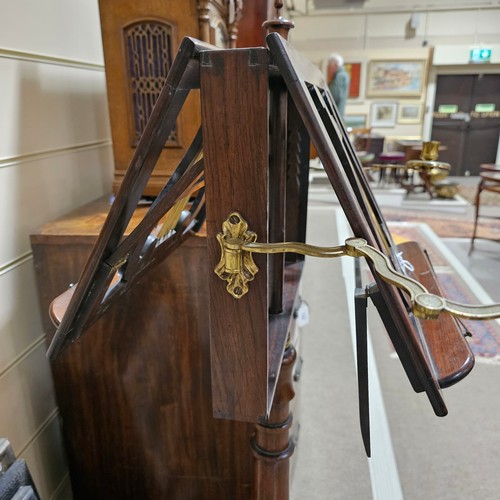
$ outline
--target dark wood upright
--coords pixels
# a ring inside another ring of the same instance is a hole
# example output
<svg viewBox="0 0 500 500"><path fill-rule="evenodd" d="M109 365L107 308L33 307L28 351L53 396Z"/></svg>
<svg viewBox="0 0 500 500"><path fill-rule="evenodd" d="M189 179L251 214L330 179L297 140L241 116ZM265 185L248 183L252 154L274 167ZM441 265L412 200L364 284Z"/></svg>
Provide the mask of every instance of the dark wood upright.
<svg viewBox="0 0 500 500"><path fill-rule="evenodd" d="M267 178L269 165L268 128L268 58L266 48L257 48L223 52L205 53L201 62L202 112L204 127L204 153L206 185L208 246L210 267L214 270L220 259L220 248L216 236L232 210L242 210L246 219L262 241L268 241L268 185ZM214 413L220 417L252 422L267 413L268 360L268 315L267 256L255 258L260 270L252 284L253 294L237 300L227 293L225 284L213 272L209 279L211 322L212 374L214 384ZM253 318L250 322L242 318Z"/></svg>
<svg viewBox="0 0 500 500"><path fill-rule="evenodd" d="M288 94L281 79L270 76L268 51L262 48L205 52L200 62L200 84L202 92L202 119L204 126L204 154L207 212L207 239L209 267L214 270L220 260L221 252L217 236L231 212L239 212L257 235L259 242L282 242L290 236L302 240L305 236L302 216L292 221L287 219L287 205L299 207L305 211L307 201L300 198L308 188L303 169L308 167L308 136L292 103L290 117L288 113ZM226 291L226 283L213 273L209 279L210 303L210 325L214 416L258 423L252 447L255 455L254 498L279 500L288 498L290 459L294 450L293 419L289 404L294 395L291 375L295 359L293 331L299 299L298 294L303 261L296 258L286 260L283 255L274 256L254 255L259 271L251 282L251 292L236 299Z"/></svg>
<svg viewBox="0 0 500 500"><path fill-rule="evenodd" d="M293 454L297 438L291 432L295 417L291 411L290 401L295 397L293 378L294 365L298 354L291 343L286 349L283 358L279 381L277 385L272 409L268 419L264 420L257 425L255 434L252 440L252 447L256 460L254 470L254 500L285 500L289 499L290 483L290 459Z"/></svg>

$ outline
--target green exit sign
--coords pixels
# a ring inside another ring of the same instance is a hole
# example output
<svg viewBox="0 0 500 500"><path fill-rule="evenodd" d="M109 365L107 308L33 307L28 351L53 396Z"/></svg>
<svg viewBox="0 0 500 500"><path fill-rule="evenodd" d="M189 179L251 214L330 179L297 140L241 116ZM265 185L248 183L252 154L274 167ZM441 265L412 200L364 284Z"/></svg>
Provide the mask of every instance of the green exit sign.
<svg viewBox="0 0 500 500"><path fill-rule="evenodd" d="M470 50L470 62L473 63L489 63L491 58L492 53L492 49L490 48L474 48Z"/></svg>

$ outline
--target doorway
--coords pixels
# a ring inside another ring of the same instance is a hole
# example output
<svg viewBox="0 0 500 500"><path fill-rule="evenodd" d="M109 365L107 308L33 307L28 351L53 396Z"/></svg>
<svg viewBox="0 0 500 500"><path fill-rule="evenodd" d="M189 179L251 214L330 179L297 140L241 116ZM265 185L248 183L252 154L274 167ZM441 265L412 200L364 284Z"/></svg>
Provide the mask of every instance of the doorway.
<svg viewBox="0 0 500 500"><path fill-rule="evenodd" d="M437 75L436 92L431 138L441 142L446 148L439 154L439 160L450 163L451 167L450 174L455 176L472 175L479 175L479 168L482 163L495 163L497 155L500 131L500 74L465 74L461 75Z"/></svg>

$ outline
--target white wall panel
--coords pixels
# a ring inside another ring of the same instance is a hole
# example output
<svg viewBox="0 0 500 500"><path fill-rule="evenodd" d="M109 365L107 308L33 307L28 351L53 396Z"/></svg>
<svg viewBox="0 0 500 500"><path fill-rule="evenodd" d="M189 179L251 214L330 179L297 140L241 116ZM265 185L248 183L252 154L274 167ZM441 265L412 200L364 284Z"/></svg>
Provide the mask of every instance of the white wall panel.
<svg viewBox="0 0 500 500"><path fill-rule="evenodd" d="M46 355L46 345L44 341L40 344L0 377L0 401L2 401L2 410L0 414L0 435L7 438L11 443L17 455L31 442L33 437L54 411L56 406L51 379L50 367Z"/></svg>
<svg viewBox="0 0 500 500"><path fill-rule="evenodd" d="M102 44L97 0L17 0L1 2L0 29L0 47L65 58L103 64Z"/></svg>
<svg viewBox="0 0 500 500"><path fill-rule="evenodd" d="M447 11L441 12L431 12L429 15L427 30L427 34L429 37L449 35L468 35L475 34L477 29L477 10L464 11L451 12Z"/></svg>
<svg viewBox="0 0 500 500"><path fill-rule="evenodd" d="M320 16L302 17L294 19L295 27L290 33L290 38L292 42L311 39L340 38L353 38L358 37L363 38L365 29L365 21L364 16L336 15L338 16L324 15L326 16ZM335 48L331 47L329 52L333 52Z"/></svg>
<svg viewBox="0 0 500 500"><path fill-rule="evenodd" d="M455 65L469 65L470 53L471 48L478 45L470 44L466 45L438 45L434 47L433 64L437 66L440 65L446 66ZM500 64L500 44L490 44L489 46L492 50L491 64ZM480 68L481 72L499 72L495 68L492 70L490 65L472 65L473 71L477 72Z"/></svg>
<svg viewBox="0 0 500 500"><path fill-rule="evenodd" d="M53 149L110 138L110 133L104 72L84 69L76 67L61 66L4 58L0 58L0 138L0 160L14 156Z"/></svg>
<svg viewBox="0 0 500 500"><path fill-rule="evenodd" d="M36 289L33 262L32 258L27 258L23 263L6 272L0 274L0 375L9 364L43 336L43 330L40 319L38 299Z"/></svg>
<svg viewBox="0 0 500 500"><path fill-rule="evenodd" d="M480 10L477 15L477 29L478 33L483 34L500 34L500 10L496 10Z"/></svg>
<svg viewBox="0 0 500 500"><path fill-rule="evenodd" d="M0 199L4 208L0 213L0 227L2 227L2 243L0 247L0 267L10 261L17 259L20 255L30 251L29 235L43 224L111 191L113 168L111 146L101 147L36 159L0 168Z"/></svg>
<svg viewBox="0 0 500 500"><path fill-rule="evenodd" d="M468 0L462 1L458 0L441 0L433 2L429 2L416 0L411 2L405 2L401 0L368 0L366 4L366 8L373 9L410 10L429 6L432 8L455 8L461 4L465 3L469 5L476 3L481 4L485 4L484 0Z"/></svg>
<svg viewBox="0 0 500 500"><path fill-rule="evenodd" d="M386 14L375 14L368 17L367 24L367 37L395 37L405 40L411 16L411 13L400 13L392 14L388 13ZM424 31L425 23L425 14L421 13L419 17L418 27L415 31L415 36L419 36Z"/></svg>
<svg viewBox="0 0 500 500"><path fill-rule="evenodd" d="M0 26L0 225L2 232L0 250L0 434L10 440L16 452L26 459L42 498L68 500L68 479L49 363L46 357L46 344L40 319L29 237L39 226L110 191L113 173L113 166L98 6L98 0L19 0L1 3Z"/></svg>
<svg viewBox="0 0 500 500"><path fill-rule="evenodd" d="M68 473L65 456L64 457L62 438L58 414L53 414L46 426L40 432L26 450L22 453L22 457L26 460L37 489L42 499L50 499L53 492L59 488L62 490L61 495L57 497L61 500L68 500L71 496L69 485Z"/></svg>
<svg viewBox="0 0 500 500"><path fill-rule="evenodd" d="M474 8L451 10L451 5L440 2L434 5L420 4L404 5L399 2L392 13L388 5L377 5L371 0L366 5L367 9L354 11L348 14L344 11L338 12L327 10L322 16L312 10L312 15L292 17L296 27L291 33L291 41L299 47L314 50L320 48L312 44L316 41L323 44L324 50L332 52L341 44L343 50L350 48L343 43L347 41L355 46L356 40L363 40L365 49L374 47L387 48L394 46L394 38L398 38L398 48L404 50L413 44L421 44L424 38L440 44L470 43L487 43L498 42L500 19L500 8ZM413 13L418 17L418 25L414 32L407 32L409 22Z"/></svg>

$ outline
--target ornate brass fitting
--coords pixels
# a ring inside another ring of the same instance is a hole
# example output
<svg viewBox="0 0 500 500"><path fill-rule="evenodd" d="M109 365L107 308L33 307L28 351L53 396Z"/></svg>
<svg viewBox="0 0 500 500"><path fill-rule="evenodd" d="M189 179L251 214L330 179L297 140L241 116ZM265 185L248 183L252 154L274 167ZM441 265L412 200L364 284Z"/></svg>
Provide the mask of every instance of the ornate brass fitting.
<svg viewBox="0 0 500 500"><path fill-rule="evenodd" d="M257 237L256 233L248 231L248 224L238 213L234 212L228 218L222 225L222 233L217 234L217 238L221 247L221 259L214 272L222 279L228 282L226 289L234 298L240 298L248 292L248 288L247 283L254 279L255 274L258 272L258 268L254 262L251 253L247 251L243 252L243 245L248 242L254 242Z"/></svg>
<svg viewBox="0 0 500 500"><path fill-rule="evenodd" d="M379 250L369 245L365 239L355 237L346 239L345 245L333 247L321 247L295 242L271 243L258 243L256 233L248 230L248 224L238 212L232 212L222 226L222 232L217 235L221 250L221 259L214 271L223 280L228 282L226 289L234 297L239 299L248 292L248 282L253 280L258 270L251 253L298 253L304 255L326 258L346 256L367 258L373 265L374 271L385 281L394 285L408 294L414 315L423 319L433 319L438 317L440 313L445 312L464 319L481 320L500 318L500 304L484 305L470 305L458 303L430 293L421 283L396 271L387 257Z"/></svg>

